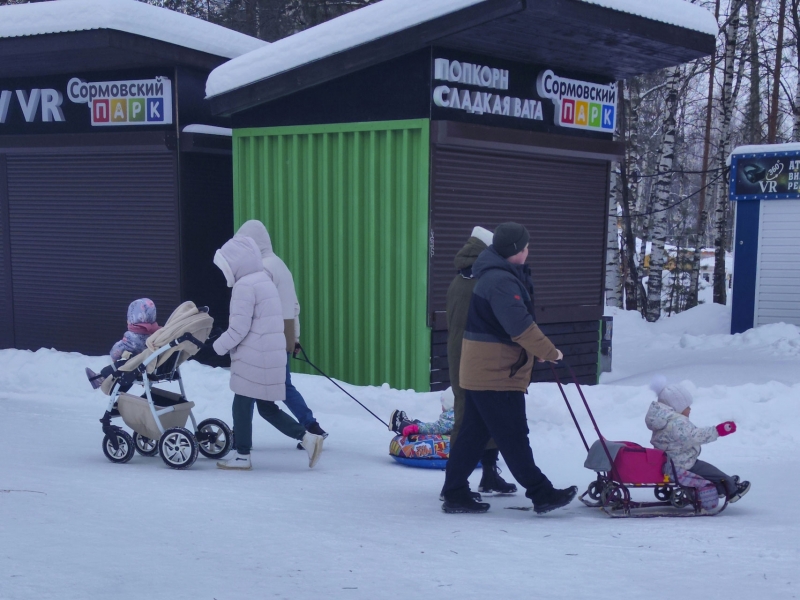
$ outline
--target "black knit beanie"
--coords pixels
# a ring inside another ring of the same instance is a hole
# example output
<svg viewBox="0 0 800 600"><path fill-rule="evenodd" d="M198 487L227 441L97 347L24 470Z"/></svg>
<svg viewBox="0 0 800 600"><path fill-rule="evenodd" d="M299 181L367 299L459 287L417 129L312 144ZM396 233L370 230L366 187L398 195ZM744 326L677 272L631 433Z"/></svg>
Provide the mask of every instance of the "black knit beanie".
<svg viewBox="0 0 800 600"><path fill-rule="evenodd" d="M528 243L530 238L529 232L523 225L513 222L506 222L497 226L494 232L493 241L493 246L499 255L505 258L512 256L522 251Z"/></svg>

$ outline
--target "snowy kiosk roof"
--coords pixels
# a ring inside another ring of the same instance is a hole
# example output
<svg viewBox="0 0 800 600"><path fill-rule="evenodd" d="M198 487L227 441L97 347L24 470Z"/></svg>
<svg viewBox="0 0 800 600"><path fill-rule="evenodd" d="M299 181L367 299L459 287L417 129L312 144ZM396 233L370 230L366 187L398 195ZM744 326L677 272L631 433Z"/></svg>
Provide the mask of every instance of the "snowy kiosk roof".
<svg viewBox="0 0 800 600"><path fill-rule="evenodd" d="M674 65L712 53L718 26L711 12L683 0L455 0L382 0L254 51L216 68L207 79L206 91L215 113L231 114L429 46L454 49L528 63L545 65L616 80Z"/></svg>
<svg viewBox="0 0 800 600"><path fill-rule="evenodd" d="M5 77L42 75L78 69L89 70L142 67L173 63L211 69L227 60L266 46L266 42L196 18L134 0L55 0L44 2L1 6L0 11L0 75Z"/></svg>

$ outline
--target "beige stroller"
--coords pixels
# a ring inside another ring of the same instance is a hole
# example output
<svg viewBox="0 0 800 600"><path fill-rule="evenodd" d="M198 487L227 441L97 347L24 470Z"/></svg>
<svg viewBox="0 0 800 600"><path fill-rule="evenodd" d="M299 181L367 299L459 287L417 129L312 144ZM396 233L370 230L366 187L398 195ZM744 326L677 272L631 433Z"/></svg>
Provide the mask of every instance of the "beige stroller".
<svg viewBox="0 0 800 600"><path fill-rule="evenodd" d="M105 435L102 446L104 453L112 463L127 463L136 452L149 458L158 454L169 467L177 469L188 469L197 460L198 452L211 459L218 459L229 453L233 442L231 430L224 421L212 418L197 424L191 409L196 405L187 399L179 368L181 364L198 352L210 334L214 322L206 307L198 308L191 302L185 302L176 308L163 327L147 339L147 349L129 359L104 380L101 390L111 397L106 411L101 421ZM180 394L157 388L152 384L177 381L180 388ZM119 416L134 431L133 436L110 421ZM144 387L144 394L140 397L127 392L135 383ZM191 419L194 432L185 428L187 419Z"/></svg>

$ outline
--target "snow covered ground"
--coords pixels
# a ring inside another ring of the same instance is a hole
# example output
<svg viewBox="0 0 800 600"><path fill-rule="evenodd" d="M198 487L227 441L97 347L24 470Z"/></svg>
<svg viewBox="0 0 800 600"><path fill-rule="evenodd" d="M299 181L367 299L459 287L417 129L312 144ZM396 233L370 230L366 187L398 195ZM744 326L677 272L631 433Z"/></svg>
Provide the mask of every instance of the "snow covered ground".
<svg viewBox="0 0 800 600"><path fill-rule="evenodd" d="M306 454L256 416L252 472L223 472L202 456L189 471L170 471L159 458L134 457L130 464L113 465L102 455L100 423L106 397L90 388L83 374L84 366L101 367L107 359L50 351L0 350L0 599L181 598L231 600L258 598L388 598L435 594L460 598L583 598L598 600L696 594L705 598L796 598L799 592L800 536L798 403L800 392L800 329L787 325L771 325L736 336L728 335L728 309L706 304L655 324L646 324L635 314L615 313L614 371L603 376L601 385L583 388L606 437L648 443L643 417L653 396L647 386L654 372L685 383L695 394L692 420L708 426L727 419L737 420L739 431L706 447L702 458L754 483L750 494L716 518L615 520L578 503L544 516L504 508L526 504L522 496L489 499L493 508L485 515L443 515L437 499L444 473L396 465L387 455L391 433L324 378L296 375L296 383L330 435L318 467L308 470ZM528 412L532 446L538 463L557 486L587 486L594 474L583 468L584 450L555 384L536 384L529 389ZM217 416L231 422L227 372L188 362L183 373L199 417ZM384 419L396 406L423 420L438 416L438 395L374 387L344 386ZM568 386L569 397L579 400L574 386ZM591 435L587 417L581 423Z"/></svg>

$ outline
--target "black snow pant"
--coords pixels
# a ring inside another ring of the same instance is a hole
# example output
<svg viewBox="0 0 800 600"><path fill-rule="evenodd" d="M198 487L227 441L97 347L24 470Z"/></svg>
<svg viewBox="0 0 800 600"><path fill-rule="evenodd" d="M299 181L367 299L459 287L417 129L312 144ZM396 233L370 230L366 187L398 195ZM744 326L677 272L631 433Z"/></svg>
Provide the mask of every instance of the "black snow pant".
<svg viewBox="0 0 800 600"><path fill-rule="evenodd" d="M712 465L704 461L697 460L689 471L713 483L717 488L719 495L725 494L729 498L737 492L737 486L733 478Z"/></svg>
<svg viewBox="0 0 800 600"><path fill-rule="evenodd" d="M468 478L477 465L489 439L494 439L512 475L526 490L526 496L534 501L553 489L552 484L535 464L528 437L529 431L527 424L524 392L484 391L465 390L465 403L464 418L458 438L450 451L443 493L446 500L456 500L464 498L469 492Z"/></svg>

